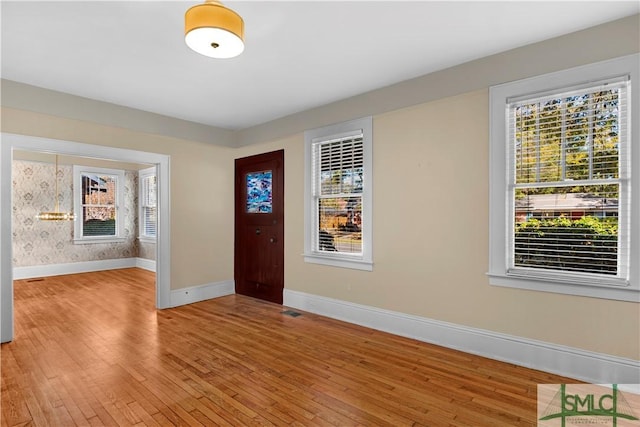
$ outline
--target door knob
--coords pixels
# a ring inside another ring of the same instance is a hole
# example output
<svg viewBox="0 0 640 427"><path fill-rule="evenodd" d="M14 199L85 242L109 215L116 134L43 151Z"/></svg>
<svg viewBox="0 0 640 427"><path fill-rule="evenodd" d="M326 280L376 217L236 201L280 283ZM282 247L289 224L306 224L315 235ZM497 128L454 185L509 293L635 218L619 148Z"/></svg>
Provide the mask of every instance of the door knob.
<svg viewBox="0 0 640 427"><path fill-rule="evenodd" d="M276 241L276 239L272 237L272 238L269 239L270 243L275 243Z"/></svg>

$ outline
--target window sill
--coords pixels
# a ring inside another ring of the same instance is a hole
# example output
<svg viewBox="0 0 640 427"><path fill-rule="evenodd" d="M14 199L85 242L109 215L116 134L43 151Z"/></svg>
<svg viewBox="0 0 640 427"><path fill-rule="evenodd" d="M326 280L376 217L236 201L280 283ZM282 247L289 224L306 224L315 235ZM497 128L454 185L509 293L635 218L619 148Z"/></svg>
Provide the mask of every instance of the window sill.
<svg viewBox="0 0 640 427"><path fill-rule="evenodd" d="M141 243L148 243L155 244L156 242L156 238L154 237L143 236L139 236L138 239Z"/></svg>
<svg viewBox="0 0 640 427"><path fill-rule="evenodd" d="M373 271L373 263L359 259L354 259L345 257L329 256L314 254L304 254L304 261L310 263L318 264L342 268L356 269L358 270L369 271Z"/></svg>
<svg viewBox="0 0 640 427"><path fill-rule="evenodd" d="M75 244L94 244L117 243L122 243L127 240L124 238L119 238L109 236L111 237L100 237L90 238L74 239L73 242Z"/></svg>
<svg viewBox="0 0 640 427"><path fill-rule="evenodd" d="M497 286L563 294L623 301L634 302L640 302L640 290L635 287L630 286L624 287L617 286L597 285L589 283L582 284L574 283L545 281L538 278L530 278L516 277L504 274L487 273L490 285Z"/></svg>

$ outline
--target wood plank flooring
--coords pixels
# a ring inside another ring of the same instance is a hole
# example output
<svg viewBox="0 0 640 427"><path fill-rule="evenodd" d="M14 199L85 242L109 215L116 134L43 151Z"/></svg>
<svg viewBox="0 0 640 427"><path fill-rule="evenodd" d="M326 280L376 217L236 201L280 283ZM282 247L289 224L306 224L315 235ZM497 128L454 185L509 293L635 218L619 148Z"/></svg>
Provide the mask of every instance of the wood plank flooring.
<svg viewBox="0 0 640 427"><path fill-rule="evenodd" d="M306 313L296 318L282 314L283 306L235 295L167 310L154 310L154 274L136 268L15 282L15 341L1 346L1 426L247 426L252 425L331 426L536 426L536 384L576 381L459 352Z"/></svg>

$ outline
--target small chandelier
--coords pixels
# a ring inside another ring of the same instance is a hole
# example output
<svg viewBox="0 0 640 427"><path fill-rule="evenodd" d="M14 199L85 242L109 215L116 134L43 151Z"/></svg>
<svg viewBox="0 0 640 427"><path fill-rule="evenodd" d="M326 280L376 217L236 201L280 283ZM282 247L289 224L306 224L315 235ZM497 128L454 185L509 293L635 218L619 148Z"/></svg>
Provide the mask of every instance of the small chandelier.
<svg viewBox="0 0 640 427"><path fill-rule="evenodd" d="M54 173L55 181L55 212L40 212L37 216L36 214L36 219L44 221L59 220L74 220L75 216L73 213L61 212L59 210L58 178L58 156L56 153L55 158L55 169Z"/></svg>
<svg viewBox="0 0 640 427"><path fill-rule="evenodd" d="M236 57L244 51L244 23L242 18L234 11L226 7L219 0L206 0L204 4L193 6L185 12L185 43L196 52L209 57L222 59Z"/></svg>

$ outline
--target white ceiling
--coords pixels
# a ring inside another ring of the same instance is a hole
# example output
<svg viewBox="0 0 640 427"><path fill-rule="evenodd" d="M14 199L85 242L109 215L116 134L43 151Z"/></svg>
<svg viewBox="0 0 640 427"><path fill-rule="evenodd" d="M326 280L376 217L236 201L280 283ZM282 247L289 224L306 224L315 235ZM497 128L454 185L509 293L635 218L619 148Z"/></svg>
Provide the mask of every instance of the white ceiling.
<svg viewBox="0 0 640 427"><path fill-rule="evenodd" d="M1 72L2 78L227 129L242 129L475 59L638 13L640 9L639 1L534 1L473 2L451 1L351 1L290 2L272 1L229 1L225 3L245 19L245 52L235 59L217 60L198 55L187 48L183 39L184 11L201 1L71 1L63 2L5 1L1 3L2 31Z"/></svg>

